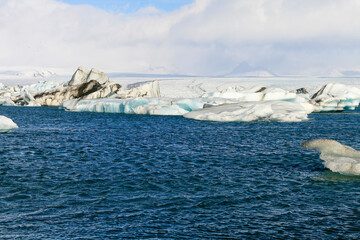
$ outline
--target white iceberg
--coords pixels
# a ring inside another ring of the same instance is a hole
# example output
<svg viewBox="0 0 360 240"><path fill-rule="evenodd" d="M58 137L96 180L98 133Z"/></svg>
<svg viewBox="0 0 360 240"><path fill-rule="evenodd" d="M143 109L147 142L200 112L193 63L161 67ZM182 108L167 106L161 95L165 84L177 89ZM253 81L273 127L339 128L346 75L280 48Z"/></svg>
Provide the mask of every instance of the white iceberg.
<svg viewBox="0 0 360 240"><path fill-rule="evenodd" d="M311 105L306 103L289 102L283 101L265 101L261 102L246 102L230 104L226 104L202 109L200 110L190 112L184 115L184 117L199 120L223 122L228 122L239 121L243 122L262 121L292 122L298 122L308 120L308 115L312 110Z"/></svg>
<svg viewBox="0 0 360 240"><path fill-rule="evenodd" d="M316 150L321 153L320 158L324 161L323 164L329 169L334 172L337 172L343 174L360 175L360 152L348 146L342 144L336 141L328 139L316 139L314 140L306 141L301 143L301 146L308 149L312 149Z"/></svg>
<svg viewBox="0 0 360 240"><path fill-rule="evenodd" d="M0 131L7 131L9 130L18 128L17 124L13 122L10 118L0 115Z"/></svg>

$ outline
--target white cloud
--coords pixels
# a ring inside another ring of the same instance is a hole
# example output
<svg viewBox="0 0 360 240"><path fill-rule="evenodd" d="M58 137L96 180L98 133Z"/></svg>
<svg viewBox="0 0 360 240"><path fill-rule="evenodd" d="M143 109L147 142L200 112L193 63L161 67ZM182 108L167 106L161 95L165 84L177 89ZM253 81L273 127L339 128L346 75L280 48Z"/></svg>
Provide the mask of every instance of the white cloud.
<svg viewBox="0 0 360 240"><path fill-rule="evenodd" d="M0 65L67 67L75 68L79 65L126 72L147 72L153 69L160 69L175 73L200 74L218 74L228 72L243 60L255 65L261 65L281 74L329 71L333 68L358 68L360 60L360 48L358 44L360 37L360 0L352 0L198 0L191 4L172 12L163 12L151 7L129 14L114 14L89 6L73 6L52 0L0 0Z"/></svg>

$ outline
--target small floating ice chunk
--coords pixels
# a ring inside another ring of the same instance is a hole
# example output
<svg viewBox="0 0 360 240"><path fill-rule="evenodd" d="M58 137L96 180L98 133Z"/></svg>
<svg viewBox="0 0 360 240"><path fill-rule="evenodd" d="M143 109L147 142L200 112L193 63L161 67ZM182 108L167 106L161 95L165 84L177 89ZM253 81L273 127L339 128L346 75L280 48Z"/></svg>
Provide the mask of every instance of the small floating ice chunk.
<svg viewBox="0 0 360 240"><path fill-rule="evenodd" d="M313 140L307 141L301 143L301 146L308 149L313 149L320 152L320 158L325 161L322 163L329 169L334 172L337 172L343 174L360 175L360 152L348 146L342 144L336 141L328 139L317 139Z"/></svg>
<svg viewBox="0 0 360 240"><path fill-rule="evenodd" d="M18 128L17 124L13 122L10 118L0 115L0 131L5 131Z"/></svg>
<svg viewBox="0 0 360 240"><path fill-rule="evenodd" d="M297 122L307 120L307 114L312 111L310 106L304 107L304 105L310 105L305 103L288 102L284 101L264 101L262 102L247 102L221 105L190 112L184 115L184 117L199 120L225 122L240 121L244 122L259 121L267 121L290 122Z"/></svg>

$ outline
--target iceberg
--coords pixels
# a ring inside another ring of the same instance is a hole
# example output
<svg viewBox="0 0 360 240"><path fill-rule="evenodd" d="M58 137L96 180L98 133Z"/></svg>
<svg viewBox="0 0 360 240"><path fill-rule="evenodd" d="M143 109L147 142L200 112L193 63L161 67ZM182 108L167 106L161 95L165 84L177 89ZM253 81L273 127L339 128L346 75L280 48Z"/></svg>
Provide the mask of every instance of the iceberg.
<svg viewBox="0 0 360 240"><path fill-rule="evenodd" d="M91 82L86 82L82 84L74 86L70 86L57 89L50 91L46 91L35 95L34 98L40 105L45 106L58 106L65 100L73 99L76 98L80 98L100 90L104 87L96 81L94 80L89 81Z"/></svg>
<svg viewBox="0 0 360 240"><path fill-rule="evenodd" d="M182 99L160 98L141 98L119 99L112 98L98 99L88 99L80 100L76 99L65 101L62 103L61 107L66 110L74 111L112 113L138 114L155 115L182 115L190 111L202 108L204 104L203 100L199 99Z"/></svg>
<svg viewBox="0 0 360 240"><path fill-rule="evenodd" d="M120 84L111 83L105 73L95 70L96 69L87 70L80 67L74 74L71 80L67 83L57 84L51 81L40 81L34 84L21 86L8 87L2 84L0 86L0 100L3 104L1 105L12 105L11 102L18 106L60 106L62 101L77 98L103 98L109 95L116 95L121 86ZM145 95L144 93L139 93Z"/></svg>
<svg viewBox="0 0 360 240"><path fill-rule="evenodd" d="M16 104L9 98L0 98L0 106L16 106Z"/></svg>
<svg viewBox="0 0 360 240"><path fill-rule="evenodd" d="M315 111L318 112L340 111L349 110L353 110L359 105L360 101L360 88L346 85L338 83L329 83L323 87L311 97L311 103L316 107Z"/></svg>
<svg viewBox="0 0 360 240"><path fill-rule="evenodd" d="M264 121L297 122L307 120L309 113L322 111L352 109L359 104L358 88L339 84L329 84L317 92L311 99L307 89L301 88L291 91L285 90L280 88L257 86L249 88L245 88L237 85L221 90L202 94L201 97L189 98L176 98L164 97L160 98L160 90L158 81L136 86L128 90L119 90L115 93L111 94L105 99L96 99L89 101L85 98L63 103L62 107L67 110L76 111L107 112L133 114L162 115L182 115L187 118L191 118L199 120L227 122L232 121L241 121L245 122L254 121ZM332 105L335 104L336 108Z"/></svg>
<svg viewBox="0 0 360 240"><path fill-rule="evenodd" d="M195 98L179 98L139 97L124 99L114 99L110 98L98 99L75 99L63 102L61 106L64 110L75 111L100 112L134 114L159 115L178 115L199 120L216 121L242 121L246 122L253 121L268 121L297 122L307 120L307 114L311 113L314 109L312 105L308 103L306 98L302 97L298 97L298 94L277 88L254 87L247 89L237 86L219 92L215 92L208 94L204 94L203 97ZM150 87L150 90L158 88ZM137 91L140 92L148 92L146 91Z"/></svg>
<svg viewBox="0 0 360 240"><path fill-rule="evenodd" d="M313 149L320 152L320 157L323 161L324 166L331 170L331 171L336 172L343 174L360 175L360 152L348 146L342 144L336 141L328 139L314 139L316 140L305 141L301 143L301 146L307 149Z"/></svg>
<svg viewBox="0 0 360 240"><path fill-rule="evenodd" d="M184 115L185 118L192 118L192 119L209 121L226 122L240 121L241 122L264 121L293 122L298 122L308 120L308 113L310 113L312 108L309 104L303 103L280 101L264 101L262 102L246 102L230 104L225 104L202 109L200 110L190 112Z"/></svg>
<svg viewBox="0 0 360 240"><path fill-rule="evenodd" d="M68 85L70 86L74 86L79 85L84 83L89 82L92 80L94 80L96 81L102 85L110 81L107 75L103 72L97 70L93 68L90 70L79 67L73 75L71 80L69 81Z"/></svg>
<svg viewBox="0 0 360 240"><path fill-rule="evenodd" d="M24 89L23 94L22 93L23 97L24 104L22 104L30 107L31 106L37 107L41 106L34 98L29 92L27 89Z"/></svg>
<svg viewBox="0 0 360 240"><path fill-rule="evenodd" d="M104 73L94 69L89 70L79 67L73 75L71 80L67 84L63 84L62 86L41 92L34 95L34 100L42 106L60 106L63 101L68 100L82 98L103 98L115 93L121 88L121 84L116 84L109 82L108 76Z"/></svg>
<svg viewBox="0 0 360 240"><path fill-rule="evenodd" d="M108 76L104 73L94 69L89 70L79 67L68 82L61 84L42 81L32 85L8 87L0 83L0 105L7 106L59 106L70 111L81 111L157 115L186 115L185 117L201 120L216 121L302 121L307 119L307 113L318 112L352 110L360 104L360 88L337 83L330 83L319 89L318 85L314 88L314 83L307 83L312 86L311 91L316 94L310 95L307 89L299 85L296 91L293 83L284 89L273 86L269 87L264 86L265 82L246 82L242 79L205 79L199 78L177 79L162 79L153 81L134 79L126 83L127 79L121 79L121 84L110 82ZM274 82L283 86L293 82L281 79ZM247 87L237 85L239 81Z"/></svg>
<svg viewBox="0 0 360 240"><path fill-rule="evenodd" d="M17 86L9 87L2 85L0 89L0 105L5 106L41 106L32 95L37 93L51 90L60 87L60 85L55 83L51 81L47 82L48 81L40 81L32 85Z"/></svg>
<svg viewBox="0 0 360 240"><path fill-rule="evenodd" d="M121 85L110 82L106 74L93 69L91 70L87 70L79 67L69 82L66 86L57 88L53 90L39 93L34 96L34 98L41 106L60 106L63 101L75 99L94 99L113 98L124 99L142 97L160 97L159 81L153 81L142 84L130 89L123 90Z"/></svg>
<svg viewBox="0 0 360 240"><path fill-rule="evenodd" d="M13 122L10 118L0 115L0 131L7 131L9 130L18 128L17 124Z"/></svg>

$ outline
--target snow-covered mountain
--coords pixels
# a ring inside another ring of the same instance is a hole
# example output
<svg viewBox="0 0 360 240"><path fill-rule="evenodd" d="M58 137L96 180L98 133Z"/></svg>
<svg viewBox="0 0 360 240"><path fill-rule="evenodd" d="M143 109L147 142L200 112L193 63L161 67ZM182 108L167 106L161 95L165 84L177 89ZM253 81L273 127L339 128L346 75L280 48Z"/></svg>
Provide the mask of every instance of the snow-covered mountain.
<svg viewBox="0 0 360 240"><path fill-rule="evenodd" d="M3 68L5 69L0 69L0 76L3 78L7 76L9 77L28 78L45 78L57 75L56 70L50 69L52 70L44 69L10 69L12 70L7 69Z"/></svg>
<svg viewBox="0 0 360 240"><path fill-rule="evenodd" d="M1 82L7 85L14 85L18 84L22 85L35 83L39 81L49 81L47 80L56 81L64 81L70 79L74 69L49 68L25 67L0 67L0 82Z"/></svg>
<svg viewBox="0 0 360 240"><path fill-rule="evenodd" d="M276 76L275 74L268 70L264 68L259 67L255 67L250 65L246 62L243 62L237 66L233 71L229 73L224 75L226 77L272 77Z"/></svg>
<svg viewBox="0 0 360 240"><path fill-rule="evenodd" d="M360 69L335 69L330 72L329 77L360 77Z"/></svg>

